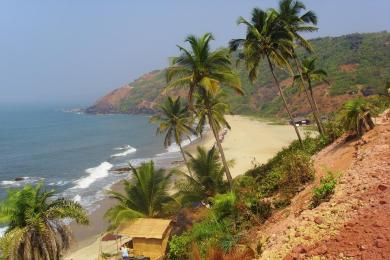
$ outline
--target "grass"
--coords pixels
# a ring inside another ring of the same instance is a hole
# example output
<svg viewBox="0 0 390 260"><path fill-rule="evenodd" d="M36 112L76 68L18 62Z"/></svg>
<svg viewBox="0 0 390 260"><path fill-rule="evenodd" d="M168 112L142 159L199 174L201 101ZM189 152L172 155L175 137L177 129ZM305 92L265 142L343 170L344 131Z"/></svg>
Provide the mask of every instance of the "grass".
<svg viewBox="0 0 390 260"><path fill-rule="evenodd" d="M313 195L311 203L311 208L314 208L320 205L321 203L329 201L333 194L337 183L336 176L337 175L333 173L329 171L328 171L327 175L322 178L321 178L319 186L314 188L313 193Z"/></svg>

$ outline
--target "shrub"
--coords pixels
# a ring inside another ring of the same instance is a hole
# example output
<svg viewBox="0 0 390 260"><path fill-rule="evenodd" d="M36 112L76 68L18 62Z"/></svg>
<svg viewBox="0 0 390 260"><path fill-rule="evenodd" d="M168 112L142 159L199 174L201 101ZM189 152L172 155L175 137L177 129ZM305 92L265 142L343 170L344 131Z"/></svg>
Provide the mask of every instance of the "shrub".
<svg viewBox="0 0 390 260"><path fill-rule="evenodd" d="M344 133L344 129L342 124L336 119L335 115L331 115L327 121L323 123L325 135L329 143L332 142L338 138Z"/></svg>
<svg viewBox="0 0 390 260"><path fill-rule="evenodd" d="M329 201L334 192L334 191L337 181L333 173L329 172L328 171L327 175L320 180L320 185L313 190L313 195L311 204L311 208L314 208L318 206L323 202Z"/></svg>
<svg viewBox="0 0 390 260"><path fill-rule="evenodd" d="M213 202L212 210L213 214L218 221L222 220L227 217L231 216L235 214L235 209L236 197L234 193L229 193L225 194L218 194L214 197Z"/></svg>
<svg viewBox="0 0 390 260"><path fill-rule="evenodd" d="M255 215L262 223L264 222L271 216L272 212L271 204L268 202L263 201L258 199L252 199L248 201L247 202L247 207L250 209L251 213Z"/></svg>
<svg viewBox="0 0 390 260"><path fill-rule="evenodd" d="M285 158L285 160L281 166L281 170L284 174L280 184L281 190L286 197L291 197L295 195L295 193L299 191L301 185L305 184L314 179L314 168L311 156L301 151L298 151Z"/></svg>
<svg viewBox="0 0 390 260"><path fill-rule="evenodd" d="M291 200L288 198L283 198L279 199L273 202L273 207L274 205L275 209L281 209L286 207L290 205L291 204Z"/></svg>
<svg viewBox="0 0 390 260"><path fill-rule="evenodd" d="M183 259L187 258L188 247L191 243L191 239L188 233L183 233L183 234L179 236L177 235L173 235L169 243L169 250L168 259L176 260L177 259Z"/></svg>
<svg viewBox="0 0 390 260"><path fill-rule="evenodd" d="M168 259L189 259L188 253L191 251L191 247L199 251L199 254L204 257L209 248L217 248L223 250L225 253L235 246L238 241L239 236L235 234L236 226L235 222L238 214L237 209L237 199L235 193L229 193L225 194L217 194L212 200L212 207L209 216L204 220L194 224L192 228L188 231L179 236L173 236L169 244L169 250Z"/></svg>

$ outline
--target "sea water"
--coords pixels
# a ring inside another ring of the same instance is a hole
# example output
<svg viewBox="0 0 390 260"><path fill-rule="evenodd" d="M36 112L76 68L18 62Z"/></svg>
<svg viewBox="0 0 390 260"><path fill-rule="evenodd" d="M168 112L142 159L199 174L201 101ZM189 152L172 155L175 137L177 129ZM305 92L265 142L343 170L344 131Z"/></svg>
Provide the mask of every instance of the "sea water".
<svg viewBox="0 0 390 260"><path fill-rule="evenodd" d="M90 212L99 207L99 201L104 198L106 190L115 182L128 176L127 174L120 174L109 171L113 168L130 164L136 166L143 162L154 160L156 167L166 167L181 159L178 147L174 145L165 149L163 145L163 136L156 136L156 125L149 123L149 116L143 115L90 115L81 113L65 112L60 107L34 106L10 107L0 107L0 199L5 199L7 189L18 188L28 184L35 184L40 181L44 181L46 189L55 189L58 197L64 197L79 202ZM182 144L189 144L186 139ZM23 179L16 182L15 178Z"/></svg>

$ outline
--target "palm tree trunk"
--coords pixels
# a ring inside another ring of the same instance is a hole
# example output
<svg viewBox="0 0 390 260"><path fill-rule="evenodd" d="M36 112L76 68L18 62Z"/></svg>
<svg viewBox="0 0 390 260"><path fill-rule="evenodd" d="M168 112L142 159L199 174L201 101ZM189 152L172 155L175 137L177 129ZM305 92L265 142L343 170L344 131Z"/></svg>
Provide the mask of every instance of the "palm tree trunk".
<svg viewBox="0 0 390 260"><path fill-rule="evenodd" d="M292 124L294 128L300 143L302 146L302 139L301 137L298 129L294 122L294 119L290 111L282 90L278 80L277 79L274 73L273 65L272 64L270 60L268 54L267 57L266 55L267 59L274 81L278 88L280 93L280 95L284 103L285 108L289 116L291 124Z"/></svg>
<svg viewBox="0 0 390 260"><path fill-rule="evenodd" d="M189 164L185 155L185 153L182 147L181 142L179 142L177 143L179 147L183 158L186 166L188 170L190 176L193 177L192 174L192 172L190 168Z"/></svg>
<svg viewBox="0 0 390 260"><path fill-rule="evenodd" d="M208 97L205 97L205 102L207 111L207 115L209 123L210 126L213 132L221 158L226 176L229 183L230 190L232 190L232 178L226 159L221 143L219 139L218 132L216 128L215 127L212 115L209 109L209 102Z"/></svg>
<svg viewBox="0 0 390 260"><path fill-rule="evenodd" d="M317 103L314 97L313 91L310 78L308 78L309 89L311 97L315 106L316 111L318 116L320 116L320 114Z"/></svg>
<svg viewBox="0 0 390 260"><path fill-rule="evenodd" d="M299 73L302 84L308 101L310 105L311 111L316 122L317 126L318 129L321 135L324 135L324 130L322 125L319 119L317 112L309 95L308 90L305 84L305 82L303 78L302 72L300 68L301 67L298 61L296 56L294 54L294 59L296 67Z"/></svg>

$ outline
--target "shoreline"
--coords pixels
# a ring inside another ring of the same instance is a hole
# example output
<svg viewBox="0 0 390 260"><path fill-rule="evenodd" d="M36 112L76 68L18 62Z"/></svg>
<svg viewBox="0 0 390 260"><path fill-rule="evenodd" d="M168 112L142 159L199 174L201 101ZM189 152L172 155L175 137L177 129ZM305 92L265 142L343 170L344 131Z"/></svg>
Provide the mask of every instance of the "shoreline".
<svg viewBox="0 0 390 260"><path fill-rule="evenodd" d="M276 125L271 122L252 117L236 115L225 116L233 129L226 134L222 144L227 158L234 159L234 164L231 168L231 172L233 179L256 165L264 163L275 155L280 150L291 143L295 139L295 133L290 125ZM86 226L82 226L75 223L69 224L76 239L76 244L71 247L66 253L64 259L95 259L99 250L100 243L99 242L100 234L106 231L109 224L103 217L105 212L115 202L107 197L97 203L101 206L90 214L90 225ZM201 137L192 142L183 149L191 153L196 152L196 146L203 146L209 149L215 142L212 132L208 131ZM119 192L123 191L121 180L111 185L110 189ZM172 168L184 168L184 163L181 159L181 161L164 168L168 170Z"/></svg>

